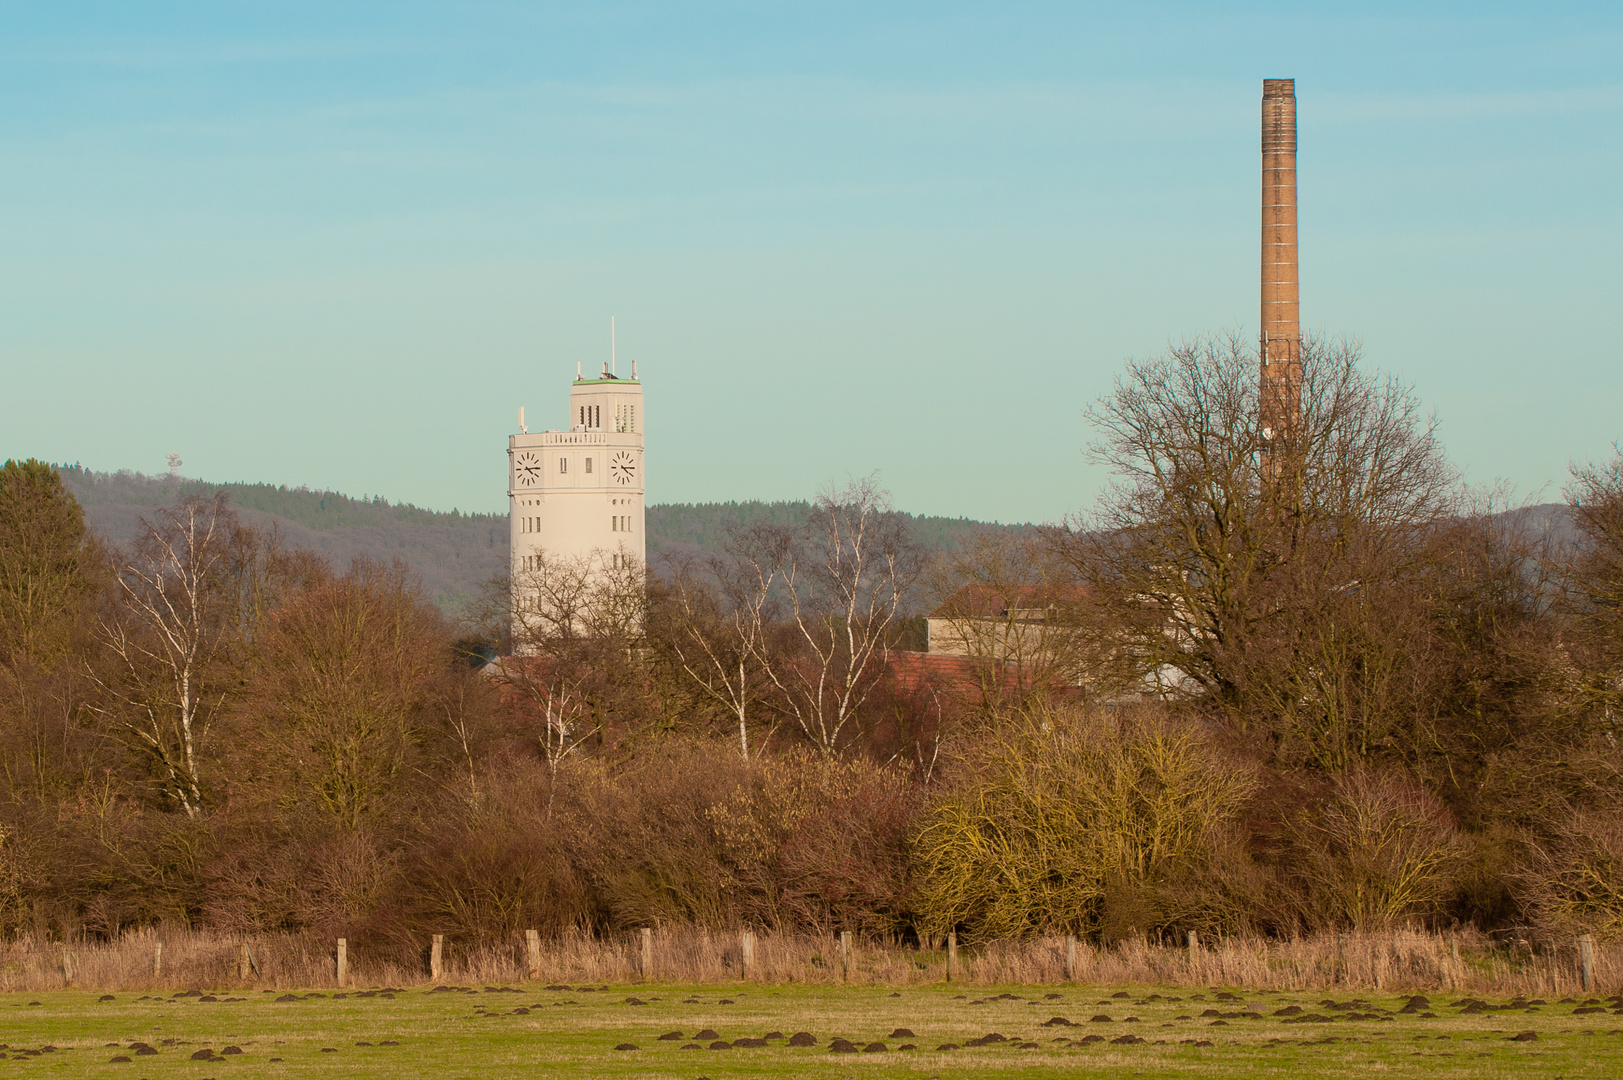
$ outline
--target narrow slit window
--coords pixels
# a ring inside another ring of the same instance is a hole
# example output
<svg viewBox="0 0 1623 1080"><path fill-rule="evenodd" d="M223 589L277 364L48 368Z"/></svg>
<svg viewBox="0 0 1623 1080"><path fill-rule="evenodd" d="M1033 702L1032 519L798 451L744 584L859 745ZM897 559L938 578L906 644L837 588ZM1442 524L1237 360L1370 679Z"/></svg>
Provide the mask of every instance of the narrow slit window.
<svg viewBox="0 0 1623 1080"><path fill-rule="evenodd" d="M559 468L560 473L567 473L568 458L562 456L559 460L560 470Z"/></svg>
<svg viewBox="0 0 1623 1080"><path fill-rule="evenodd" d="M585 465L584 472L590 475L593 471L593 460L590 456L585 459Z"/></svg>

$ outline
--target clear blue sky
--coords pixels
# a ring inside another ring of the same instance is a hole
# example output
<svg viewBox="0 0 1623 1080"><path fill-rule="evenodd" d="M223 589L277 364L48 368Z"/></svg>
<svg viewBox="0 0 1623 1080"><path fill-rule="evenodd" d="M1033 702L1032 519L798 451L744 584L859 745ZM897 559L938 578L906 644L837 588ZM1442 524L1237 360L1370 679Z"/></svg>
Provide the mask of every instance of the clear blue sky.
<svg viewBox="0 0 1623 1080"><path fill-rule="evenodd" d="M321 486L444 508L504 509L505 439L524 404L532 427L562 424L569 378L606 355L608 316L618 315L620 366L638 359L648 398L650 501L804 497L827 480L878 470L904 509L1007 520L1050 519L1090 503L1103 477L1085 461L1083 410L1128 358L1202 331L1257 328L1258 107L1262 77L1295 76L1299 95L1303 319L1310 329L1361 336L1371 361L1415 384L1469 477L1557 494L1569 460L1604 456L1623 427L1623 5L1609 4L908 4L150 3L0 3L0 453L159 473L167 450L184 454L188 476Z"/></svg>

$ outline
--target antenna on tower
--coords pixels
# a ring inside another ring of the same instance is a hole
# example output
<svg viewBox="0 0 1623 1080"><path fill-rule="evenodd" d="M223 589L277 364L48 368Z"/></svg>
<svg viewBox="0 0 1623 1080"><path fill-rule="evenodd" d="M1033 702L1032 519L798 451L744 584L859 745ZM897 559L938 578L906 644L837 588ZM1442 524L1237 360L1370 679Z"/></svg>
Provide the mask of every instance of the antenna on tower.
<svg viewBox="0 0 1623 1080"><path fill-rule="evenodd" d="M611 373L617 374L616 357L615 332L615 317L611 314Z"/></svg>
<svg viewBox="0 0 1623 1080"><path fill-rule="evenodd" d="M180 453L171 452L166 454L166 458L168 462L169 477L173 478L178 478L180 469L183 463Z"/></svg>
<svg viewBox="0 0 1623 1080"><path fill-rule="evenodd" d="M580 381L582 379L582 375L581 362L577 360L577 372L576 381Z"/></svg>
<svg viewBox="0 0 1623 1080"><path fill-rule="evenodd" d="M525 410L523 406L519 406L518 411L519 426L522 434L527 434L527 427L525 423Z"/></svg>

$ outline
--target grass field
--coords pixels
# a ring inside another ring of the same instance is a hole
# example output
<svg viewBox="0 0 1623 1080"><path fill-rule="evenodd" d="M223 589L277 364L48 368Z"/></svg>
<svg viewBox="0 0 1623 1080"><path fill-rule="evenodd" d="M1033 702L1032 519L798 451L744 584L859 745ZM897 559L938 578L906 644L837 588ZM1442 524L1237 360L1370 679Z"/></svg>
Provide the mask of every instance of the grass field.
<svg viewBox="0 0 1623 1080"><path fill-rule="evenodd" d="M1572 1000L1473 1010L1457 996L1432 995L1430 1007L1392 996L1099 987L842 987L638 984L614 987L369 990L162 996L67 991L0 996L0 1074L136 1078L272 1077L670 1077L895 1077L1198 1076L1367 1077L1369 1073L1421 1077L1623 1076L1623 1019L1616 999L1587 1006ZM832 1052L836 1038L886 1051ZM774 1034L765 1046L711 1046ZM797 1031L812 1034L815 1046L788 1046ZM992 1032L1004 1038L969 1046Z"/></svg>

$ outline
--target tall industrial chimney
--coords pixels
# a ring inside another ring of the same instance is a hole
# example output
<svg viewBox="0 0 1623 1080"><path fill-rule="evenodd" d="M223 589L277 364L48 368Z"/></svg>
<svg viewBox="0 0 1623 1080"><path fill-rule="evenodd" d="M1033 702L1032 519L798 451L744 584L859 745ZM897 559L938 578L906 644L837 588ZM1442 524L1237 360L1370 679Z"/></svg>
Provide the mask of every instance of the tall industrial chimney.
<svg viewBox="0 0 1623 1080"><path fill-rule="evenodd" d="M1293 79L1266 79L1263 83L1261 138L1262 162L1261 327L1261 420L1264 438L1271 442L1293 431L1300 419L1302 367L1299 301L1296 162L1296 105ZM1270 462L1269 473L1276 472L1280 463Z"/></svg>

